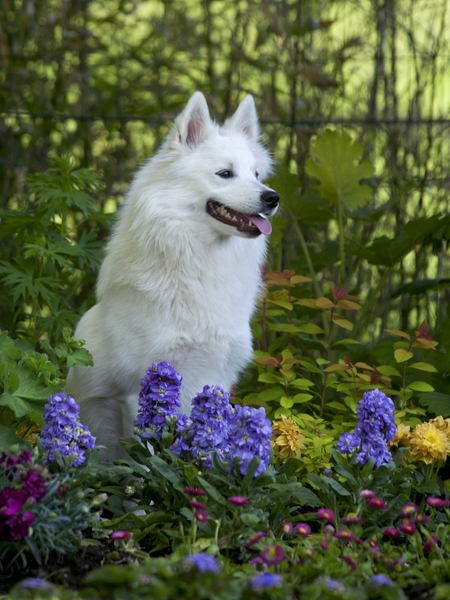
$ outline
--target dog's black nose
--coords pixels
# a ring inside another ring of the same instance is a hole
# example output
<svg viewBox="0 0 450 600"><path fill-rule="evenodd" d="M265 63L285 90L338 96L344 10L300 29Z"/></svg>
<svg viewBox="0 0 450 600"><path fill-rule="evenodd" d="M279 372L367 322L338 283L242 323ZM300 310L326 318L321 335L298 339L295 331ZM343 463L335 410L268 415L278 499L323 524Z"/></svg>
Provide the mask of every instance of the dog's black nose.
<svg viewBox="0 0 450 600"><path fill-rule="evenodd" d="M278 205L279 201L279 195L273 190L266 190L268 191L264 191L261 195L261 200L271 208L271 209L276 207Z"/></svg>

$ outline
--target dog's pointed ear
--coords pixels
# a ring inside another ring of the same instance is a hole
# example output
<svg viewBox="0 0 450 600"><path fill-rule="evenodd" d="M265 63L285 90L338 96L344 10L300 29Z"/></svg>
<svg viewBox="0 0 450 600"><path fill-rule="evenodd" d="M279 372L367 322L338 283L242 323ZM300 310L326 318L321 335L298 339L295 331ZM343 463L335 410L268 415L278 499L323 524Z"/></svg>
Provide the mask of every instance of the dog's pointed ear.
<svg viewBox="0 0 450 600"><path fill-rule="evenodd" d="M259 141L260 133L257 114L254 101L252 95L247 95L241 102L233 116L232 116L225 122L224 127L227 129L233 129L242 132L253 141Z"/></svg>
<svg viewBox="0 0 450 600"><path fill-rule="evenodd" d="M191 97L182 113L176 119L171 134L172 139L179 143L186 145L192 148L196 146L204 140L211 133L212 127L212 122L210 117L206 100L203 94L197 91Z"/></svg>

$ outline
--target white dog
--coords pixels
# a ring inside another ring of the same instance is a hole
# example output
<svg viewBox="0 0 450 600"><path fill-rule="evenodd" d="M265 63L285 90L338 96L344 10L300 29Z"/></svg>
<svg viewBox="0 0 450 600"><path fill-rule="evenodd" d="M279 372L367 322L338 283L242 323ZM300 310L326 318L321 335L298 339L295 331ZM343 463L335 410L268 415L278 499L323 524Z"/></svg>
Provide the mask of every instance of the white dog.
<svg viewBox="0 0 450 600"><path fill-rule="evenodd" d="M272 231L268 218L277 210L279 195L261 182L269 173L271 161L267 151L258 143L259 129L253 98L248 95L221 128L211 120L203 93L196 92L176 120L162 148L138 173L125 199L115 231L107 247L97 286L97 304L84 315L76 330L76 336L86 340L86 346L94 358L94 368L75 367L69 371L67 390L81 406L81 420L108 450L103 457L108 463L122 454L115 443L119 437L132 435L141 379L152 362L170 361L183 377L182 411L189 414L191 399L207 385L217 384L229 391L252 356L252 341L249 323L261 285L260 267L265 261L266 237Z"/></svg>

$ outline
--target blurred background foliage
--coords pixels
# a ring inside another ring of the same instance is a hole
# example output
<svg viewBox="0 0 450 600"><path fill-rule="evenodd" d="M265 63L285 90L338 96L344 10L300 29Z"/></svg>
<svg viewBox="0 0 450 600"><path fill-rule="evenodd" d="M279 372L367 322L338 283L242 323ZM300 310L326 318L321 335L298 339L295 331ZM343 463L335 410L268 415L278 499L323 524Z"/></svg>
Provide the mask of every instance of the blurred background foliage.
<svg viewBox="0 0 450 600"><path fill-rule="evenodd" d="M72 220L49 227L59 235L76 235L80 239L93 231L96 239L106 239L110 229L108 215L116 210L138 166L156 151L174 118L195 89L205 93L213 116L219 121L232 111L247 92L254 95L265 138L279 165L271 183L283 196L283 208L276 217L268 270L294 269L298 275L316 274L316 296L329 292L330 284L348 284L348 293L357 293L364 307L356 317L354 335L371 346L380 340L385 328L406 330L417 327L425 318L440 343L450 345L450 327L447 312L450 297L447 246L450 235L448 208L450 139L448 58L450 41L449 0L239 0L232 2L216 0L0 0L0 168L1 206L8 211L33 211L39 197L30 193L29 175L49 169L51 159L70 153L81 168L95 168L103 183L84 217L76 203L71 204ZM314 166L306 167L312 141L326 129L333 129L362 144L351 160L372 161L374 169L360 171L369 193L363 202L346 204L340 217L332 201L313 188ZM97 256L83 277L82 265L77 264L77 287L67 294L67 305L81 313L93 303ZM19 317L8 300L8 281L3 277L2 326L16 336ZM11 246L11 222L0 242L3 258L21 254L20 248ZM42 250L27 254L28 261L41 261ZM339 260L345 250L345 264Z"/></svg>

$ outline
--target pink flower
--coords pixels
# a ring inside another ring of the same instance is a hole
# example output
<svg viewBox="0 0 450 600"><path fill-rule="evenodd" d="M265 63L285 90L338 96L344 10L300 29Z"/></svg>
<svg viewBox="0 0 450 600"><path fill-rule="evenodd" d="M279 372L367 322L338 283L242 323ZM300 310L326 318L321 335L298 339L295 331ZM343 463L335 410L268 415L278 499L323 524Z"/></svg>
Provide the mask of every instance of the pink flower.
<svg viewBox="0 0 450 600"><path fill-rule="evenodd" d="M432 507L437 509L440 510L445 507L450 506L450 500L446 500L439 498L433 497L430 497L426 498L426 503Z"/></svg>
<svg viewBox="0 0 450 600"><path fill-rule="evenodd" d="M128 531L123 530L120 530L113 532L110 537L112 541L113 540L122 539L126 539L130 537L131 535L132 534Z"/></svg>
<svg viewBox="0 0 450 600"><path fill-rule="evenodd" d="M347 530L339 530L335 533L335 537L339 539L349 540L352 541L356 539L356 536L351 532Z"/></svg>
<svg viewBox="0 0 450 600"><path fill-rule="evenodd" d="M368 506L375 509L385 509L386 507L386 503L381 498L373 497L368 501Z"/></svg>
<svg viewBox="0 0 450 600"><path fill-rule="evenodd" d="M411 517L411 516L416 514L418 510L418 506L414 503L408 503L401 508L401 516L404 517Z"/></svg>
<svg viewBox="0 0 450 600"><path fill-rule="evenodd" d="M323 549L327 551L329 550L329 546L326 541L322 541L321 540L320 545L322 548Z"/></svg>
<svg viewBox="0 0 450 600"><path fill-rule="evenodd" d="M308 557L312 557L314 555L314 551L313 548L309 547L305 547L304 549L305 553Z"/></svg>
<svg viewBox="0 0 450 600"><path fill-rule="evenodd" d="M206 522L207 522L208 518L206 511L199 509L200 510L196 510L194 514L196 520L203 523Z"/></svg>
<svg viewBox="0 0 450 600"><path fill-rule="evenodd" d="M317 512L317 516L322 520L326 522L329 522L334 521L335 517L334 513L332 510L324 508L320 508Z"/></svg>
<svg viewBox="0 0 450 600"><path fill-rule="evenodd" d="M416 526L412 523L403 523L399 528L400 532L410 535L414 534L417 530Z"/></svg>
<svg viewBox="0 0 450 600"><path fill-rule="evenodd" d="M195 500L190 500L189 503L192 506L199 509L204 509L206 506L203 502Z"/></svg>
<svg viewBox="0 0 450 600"><path fill-rule="evenodd" d="M284 558L285 554L284 550L281 546L277 545L270 545L263 549L260 555L264 562L269 565L274 564L279 564Z"/></svg>
<svg viewBox="0 0 450 600"><path fill-rule="evenodd" d="M396 538L400 537L400 532L394 527L386 527L384 530L384 535L388 537Z"/></svg>
<svg viewBox="0 0 450 600"><path fill-rule="evenodd" d="M375 497L375 493L372 491L367 489L363 489L359 494L359 496L363 499L370 499Z"/></svg>
<svg viewBox="0 0 450 600"><path fill-rule="evenodd" d="M189 494L187 495L201 496L205 496L207 495L205 490L192 487L187 487L184 489L184 493Z"/></svg>
<svg viewBox="0 0 450 600"><path fill-rule="evenodd" d="M265 567L267 567L266 563L264 561L260 556L255 556L257 557L254 557L248 561L248 564L252 566L256 566L257 564L261 564Z"/></svg>
<svg viewBox="0 0 450 600"><path fill-rule="evenodd" d="M342 559L346 562L351 566L352 570L356 570L357 569L357 565L350 556L346 555L342 555Z"/></svg>
<svg viewBox="0 0 450 600"><path fill-rule="evenodd" d="M284 521L282 524L282 532L288 535L292 533L293 529L292 523L287 521Z"/></svg>
<svg viewBox="0 0 450 600"><path fill-rule="evenodd" d="M234 505L238 506L242 506L250 504L249 503L249 501L245 498L241 496L234 496L229 498L229 502Z"/></svg>
<svg viewBox="0 0 450 600"><path fill-rule="evenodd" d="M430 516L426 515L418 515L415 517L415 521L418 523L431 523L432 520Z"/></svg>
<svg viewBox="0 0 450 600"><path fill-rule="evenodd" d="M310 526L304 523L298 523L296 526L296 531L298 535L307 536L311 535L311 530Z"/></svg>
<svg viewBox="0 0 450 600"><path fill-rule="evenodd" d="M434 534L433 534L428 538L426 539L423 545L423 550L425 554L429 554L433 548L437 545L438 541L438 536Z"/></svg>
<svg viewBox="0 0 450 600"><path fill-rule="evenodd" d="M249 548L250 548L255 544L261 539L267 535L266 532L262 531L258 531L255 535L246 542L246 547Z"/></svg>
<svg viewBox="0 0 450 600"><path fill-rule="evenodd" d="M362 521L362 517L353 513L348 513L346 517L341 519L343 524L348 524L361 523Z"/></svg>

